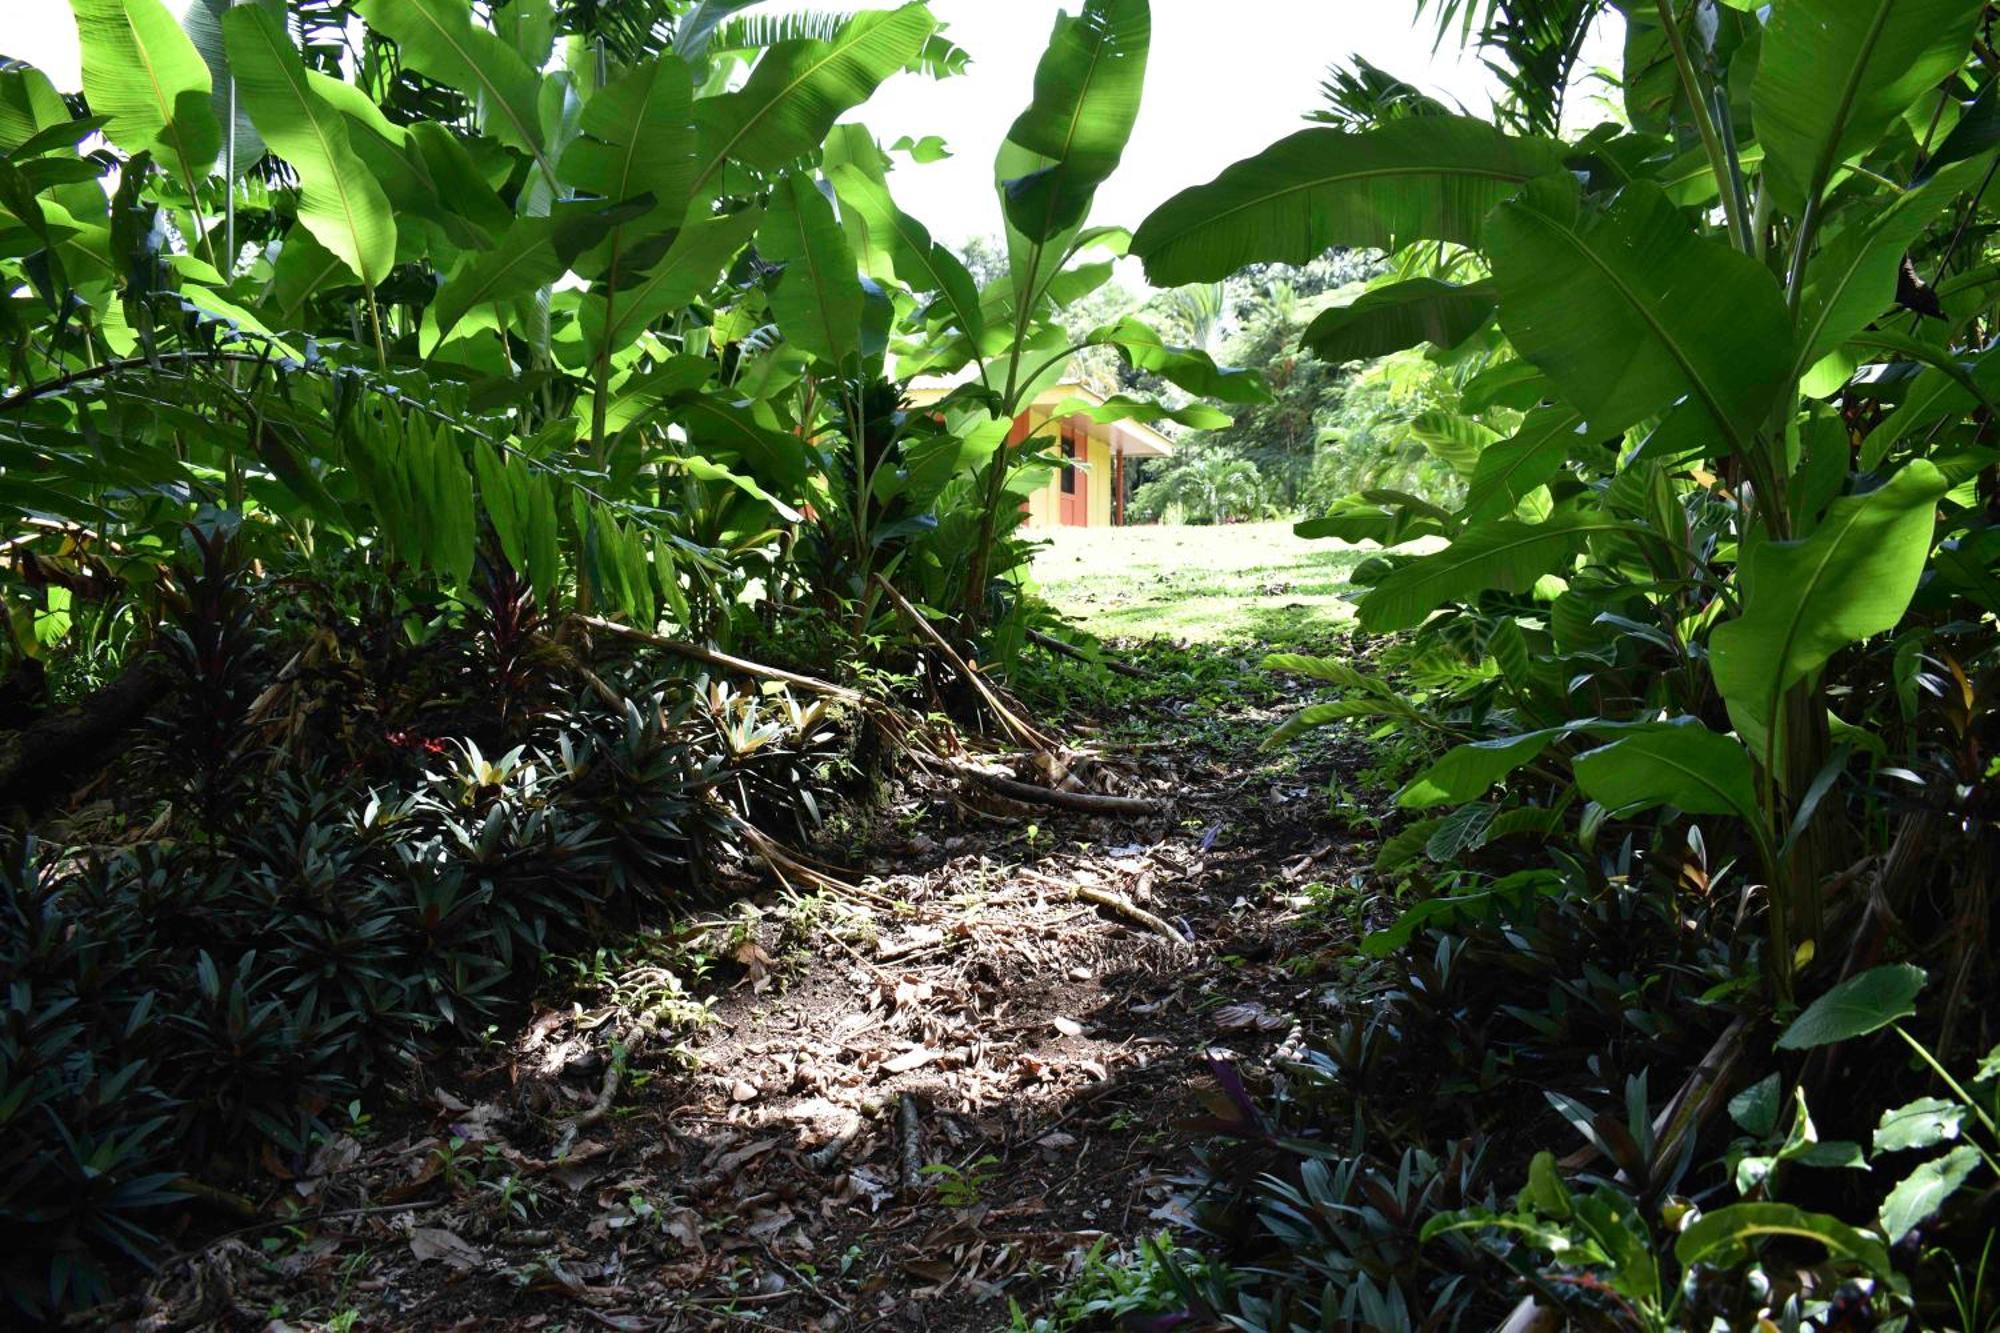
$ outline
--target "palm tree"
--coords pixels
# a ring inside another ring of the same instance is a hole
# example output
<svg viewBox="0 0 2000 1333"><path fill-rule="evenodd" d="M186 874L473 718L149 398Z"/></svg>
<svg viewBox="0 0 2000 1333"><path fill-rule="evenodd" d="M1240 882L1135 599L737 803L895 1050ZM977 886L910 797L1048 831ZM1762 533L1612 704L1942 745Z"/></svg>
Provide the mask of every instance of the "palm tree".
<svg viewBox="0 0 2000 1333"><path fill-rule="evenodd" d="M1213 355L1220 345L1226 315L1226 294L1224 282L1190 285L1176 289L1162 298L1161 304L1183 329L1188 345Z"/></svg>
<svg viewBox="0 0 2000 1333"><path fill-rule="evenodd" d="M1254 462L1213 451L1187 460L1160 478L1141 486L1131 500L1134 514L1151 521L1163 520L1169 512L1176 512L1183 523L1203 525L1260 517L1266 509L1264 481Z"/></svg>

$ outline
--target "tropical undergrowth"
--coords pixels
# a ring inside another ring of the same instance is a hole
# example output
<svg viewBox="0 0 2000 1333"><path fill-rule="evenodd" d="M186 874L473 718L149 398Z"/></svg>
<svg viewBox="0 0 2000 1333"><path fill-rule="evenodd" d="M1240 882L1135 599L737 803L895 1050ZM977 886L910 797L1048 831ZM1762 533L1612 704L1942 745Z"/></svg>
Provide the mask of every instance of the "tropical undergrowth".
<svg viewBox="0 0 2000 1333"><path fill-rule="evenodd" d="M554 7L543 0L194 3L180 21L162 0L75 0L84 86L65 96L36 68L0 63L0 490L6 635L0 801L8 810L0 1036L0 1225L8 1306L31 1319L91 1305L200 1211L251 1209L356 1090L401 1077L445 1041L482 1036L554 956L782 865L796 875L825 805L895 761L965 766L995 744L1087 790L1090 769L1017 714L1001 681L1035 631L1060 629L1026 588L1021 498L1062 465L1051 436L1017 436L1013 424L1091 347L1204 400L1262 402L1262 383L1127 317L1076 332L1065 315L1107 279L1128 233L1085 223L1136 119L1151 23L1143 0L1093 0L1055 23L1032 93L995 162L1007 258L982 281L894 202L891 176L936 155L920 145L886 149L848 115L889 78L953 78L968 59L922 2L834 17L746 19L732 0ZM1215 408L1125 394L1058 413L1215 423ZM948 386L916 406L915 379Z"/></svg>
<svg viewBox="0 0 2000 1333"><path fill-rule="evenodd" d="M1460 386L1453 413L1408 431L1461 479L1445 498L1376 487L1337 499L1298 531L1379 547L1354 573L1359 626L1389 640L1375 661L1280 653L1269 666L1327 688L1271 741L1334 725L1378 741L1394 803L1372 874L1350 887L1367 933L1323 994L1343 1020L1305 1055L1266 1076L1217 1067L1229 1108L1207 1165L1210 1246L1232 1273L1180 1283L1181 1315L1248 1329L1355 1327L1991 1328L2000 1311L1989 1273L2000 1084L1992 957L1996 852L1993 362L1993 56L1980 3L1618 7L1626 33L1621 105L1604 125L1564 134L1563 96L1597 5L1445 4L1439 18L1481 42L1509 89L1490 120L1454 114L1374 71L1341 82L1339 113L1166 202L1134 236L1155 283L1212 282L1246 262L1296 262L1331 244L1383 247L1391 269L1355 300L1320 313L1302 340L1328 358L1421 354Z"/></svg>

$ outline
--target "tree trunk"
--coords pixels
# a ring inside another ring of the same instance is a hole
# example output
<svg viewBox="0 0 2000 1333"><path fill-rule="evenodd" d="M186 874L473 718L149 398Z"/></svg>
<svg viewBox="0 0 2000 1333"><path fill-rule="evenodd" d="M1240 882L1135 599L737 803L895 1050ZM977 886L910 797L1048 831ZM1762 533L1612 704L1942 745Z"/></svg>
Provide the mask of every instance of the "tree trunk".
<svg viewBox="0 0 2000 1333"><path fill-rule="evenodd" d="M173 671L164 660L150 653L140 657L119 676L80 705L42 719L18 731L0 735L0 809L24 807L34 812L65 798L85 777L95 773L113 756L124 733L137 724L174 683Z"/></svg>

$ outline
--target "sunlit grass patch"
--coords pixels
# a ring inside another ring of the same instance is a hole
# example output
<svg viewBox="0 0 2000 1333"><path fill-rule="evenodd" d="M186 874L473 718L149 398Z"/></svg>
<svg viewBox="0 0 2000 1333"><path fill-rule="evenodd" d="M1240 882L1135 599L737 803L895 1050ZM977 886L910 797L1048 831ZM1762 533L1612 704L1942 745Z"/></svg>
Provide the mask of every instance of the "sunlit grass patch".
<svg viewBox="0 0 2000 1333"><path fill-rule="evenodd" d="M1087 630L1102 637L1167 637L1195 642L1253 640L1282 645L1350 620L1353 611L1344 597L1348 575L1365 552L1332 541L1298 539L1287 521L1200 527L1168 526L1052 530L1033 567L1046 599Z"/></svg>

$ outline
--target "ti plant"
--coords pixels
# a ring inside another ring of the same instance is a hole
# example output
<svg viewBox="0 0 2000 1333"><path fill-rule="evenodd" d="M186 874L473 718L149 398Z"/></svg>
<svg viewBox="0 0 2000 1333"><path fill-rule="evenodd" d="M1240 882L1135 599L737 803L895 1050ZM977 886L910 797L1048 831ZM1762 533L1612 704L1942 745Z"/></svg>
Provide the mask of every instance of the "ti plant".
<svg viewBox="0 0 2000 1333"><path fill-rule="evenodd" d="M1410 811L1455 811L1504 789L1512 802L1579 809L1585 825L1666 810L1712 819L1738 836L1760 889L1769 993L1788 1002L1801 968L1865 924L1835 887L1874 827L1843 812L1983 801L1991 772L1934 801L1880 792L1898 737L1892 653L1869 649L1897 630L1905 653L1975 657L1991 649L1995 355L1988 349L1996 286L1982 197L1994 169L1992 69L1977 1L1671 6L1628 6L1624 117L1567 142L1522 127L1548 118L1415 114L1302 130L1165 203L1136 232L1131 246L1159 285L1214 280L1251 261L1304 261L1331 244L1397 250L1400 263L1357 300L1322 313L1303 337L1327 358L1352 359L1427 344L1465 377L1464 419L1424 440L1464 478L1465 500L1453 510L1390 491L1354 494L1300 531L1385 547L1359 574L1358 621L1369 631L1411 631L1461 665L1432 726L1450 749L1399 794ZM1956 890L1970 911L1991 889L1980 870Z"/></svg>
<svg viewBox="0 0 2000 1333"><path fill-rule="evenodd" d="M1609 1303L1632 1324L1657 1330L1781 1319L1790 1327L1806 1316L1834 1328L1866 1307L1872 1317L1911 1313L1911 1283L1892 1255L1978 1177L1995 1174L1995 1110L2000 1107L2000 1050L1986 1056L1965 1086L1902 1026L1926 977L1919 968L1893 964L1861 972L1822 995L1790 1024L1777 1043L1781 1050L1817 1051L1890 1029L1950 1095L1923 1097L1884 1112L1873 1136L1874 1164L1857 1143L1820 1140L1802 1092L1795 1087L1788 1119L1781 1076L1774 1073L1731 1098L1728 1114L1746 1134L1729 1151L1734 1187L1743 1200L1707 1211L1685 1198L1649 1188L1649 1152L1621 1152L1621 1143L1651 1144L1642 1080L1627 1123L1564 1111L1621 1169L1616 1178L1591 1178L1589 1193L1572 1190L1550 1152L1537 1153L1513 1210L1464 1209L1427 1222L1426 1238L1471 1231L1555 1309ZM1886 1179L1873 1225L1865 1228L1779 1198L1782 1170L1795 1166L1882 1174ZM1818 1263L1804 1267L1781 1258L1802 1240L1818 1250ZM1930 1153L1912 1168L1902 1153Z"/></svg>

